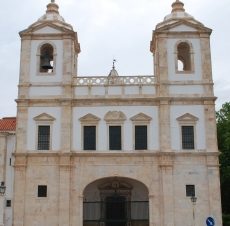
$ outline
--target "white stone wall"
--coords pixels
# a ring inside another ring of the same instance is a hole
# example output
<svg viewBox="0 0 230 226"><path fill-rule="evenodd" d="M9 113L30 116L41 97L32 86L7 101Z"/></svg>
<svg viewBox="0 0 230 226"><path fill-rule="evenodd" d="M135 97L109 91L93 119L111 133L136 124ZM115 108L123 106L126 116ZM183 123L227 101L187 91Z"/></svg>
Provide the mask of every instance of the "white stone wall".
<svg viewBox="0 0 230 226"><path fill-rule="evenodd" d="M110 111L121 111L125 114L127 119L124 122L122 129L123 137L122 141L123 145L123 150L128 151L132 151L134 148L134 142L133 123L130 118L142 112L143 113L151 117L152 119L149 124L148 131L148 147L150 151L157 150L159 149L159 137L158 130L159 132L158 123L158 111L156 106L107 106L103 107L101 106L96 107L75 107L73 110L73 150L77 151L82 149L82 130L81 123L79 119L89 113L93 114L101 119L98 123L97 132L98 130L97 139L97 151L108 151L108 130L106 122L104 119L105 114Z"/></svg>
<svg viewBox="0 0 230 226"><path fill-rule="evenodd" d="M171 106L170 115L170 122L171 128L170 126L171 134L171 144L172 150L179 151L182 149L181 146L181 131L179 121L178 123L177 118L187 113L191 114L199 119L198 120L197 122L196 122L194 134L195 134L195 149L198 150L205 150L206 148L206 132L205 127L204 110L204 106L200 105L184 105L182 106Z"/></svg>
<svg viewBox="0 0 230 226"><path fill-rule="evenodd" d="M49 114L51 116L55 118L51 125L51 150L56 151L60 150L61 146L60 137L61 139L61 116L62 118L61 112L61 108L59 107L31 107L28 109L27 134L27 150L29 151L33 150L33 151L37 149L37 122L33 118L43 113ZM41 126L42 124L46 125L46 122L42 123L41 121Z"/></svg>

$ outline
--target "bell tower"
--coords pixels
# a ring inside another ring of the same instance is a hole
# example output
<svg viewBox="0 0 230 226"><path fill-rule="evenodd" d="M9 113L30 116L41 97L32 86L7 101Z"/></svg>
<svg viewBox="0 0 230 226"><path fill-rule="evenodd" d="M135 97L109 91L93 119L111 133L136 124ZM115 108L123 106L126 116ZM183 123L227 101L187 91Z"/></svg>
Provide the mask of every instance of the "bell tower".
<svg viewBox="0 0 230 226"><path fill-rule="evenodd" d="M68 87L71 83L72 77L77 75L77 60L80 49L80 45L78 42L77 34L73 29L71 25L67 23L59 13L59 6L52 0L47 6L46 13L34 23L24 30L19 33L21 38L21 61L19 87L19 99L24 99L33 98L34 94L37 93L37 89L38 85L47 90L47 95L53 95L51 96L59 95L67 97L70 97L70 91ZM59 87L59 92L57 92L57 84ZM48 88L49 86L49 93L48 94Z"/></svg>
<svg viewBox="0 0 230 226"><path fill-rule="evenodd" d="M159 87L158 94L161 96L188 94L197 94L201 96L213 96L211 62L210 45L210 37L212 30L206 27L187 13L184 8L184 5L181 1L177 0L172 5L172 10L170 14L165 17L163 22L157 24L155 31L153 33L150 50L154 54L155 62L155 73ZM182 87L186 87L183 91Z"/></svg>
<svg viewBox="0 0 230 226"><path fill-rule="evenodd" d="M15 212L13 221L15 225L24 225L24 208L26 201L22 191L26 189L27 180L32 180L32 178L26 179L27 154L33 152L39 153L41 157L45 151L65 153L70 151L71 142L69 142L71 135L71 101L73 94L73 80L77 75L77 61L80 50L77 34L71 25L67 23L59 13L59 7L53 0L47 5L47 9L44 15L26 29L20 32L21 44L19 90L17 102L17 126L16 139L17 141L15 153L15 189L14 208ZM43 137L46 136L48 141L45 146L40 145L41 132ZM63 223L64 219L60 213L60 225L67 225L67 223ZM69 199L65 197L61 199L66 201L65 206L69 206ZM59 184L67 184L62 181ZM42 149L44 152L38 152Z"/></svg>
<svg viewBox="0 0 230 226"><path fill-rule="evenodd" d="M150 49L154 57L154 71L156 78L157 95L160 100L160 121L162 122L161 131L161 147L165 150L170 150L170 136L169 132L170 118L170 102L174 105L181 103L185 105L192 105L196 103L200 105L204 105L206 109L205 113L208 127L211 124L207 122L211 120L213 121L212 128L215 128L215 112L214 105L215 99L213 92L213 85L211 64L210 41L210 37L212 30L206 27L185 11L182 1L176 0L172 5L171 13L164 18L163 22L158 23L153 33L151 42ZM207 144L212 144L208 146L212 150L217 150L215 134L208 133Z"/></svg>

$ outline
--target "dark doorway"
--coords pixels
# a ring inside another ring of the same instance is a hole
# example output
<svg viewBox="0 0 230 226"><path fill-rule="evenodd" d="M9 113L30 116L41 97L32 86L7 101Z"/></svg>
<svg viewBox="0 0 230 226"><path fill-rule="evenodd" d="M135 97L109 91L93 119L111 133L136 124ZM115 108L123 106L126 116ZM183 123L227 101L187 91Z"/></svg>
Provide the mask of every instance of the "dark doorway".
<svg viewBox="0 0 230 226"><path fill-rule="evenodd" d="M105 203L106 205L105 211L106 210L105 214L106 220L106 226L126 226L127 218L127 214L126 199L124 196L120 196L115 194L116 195L106 197Z"/></svg>

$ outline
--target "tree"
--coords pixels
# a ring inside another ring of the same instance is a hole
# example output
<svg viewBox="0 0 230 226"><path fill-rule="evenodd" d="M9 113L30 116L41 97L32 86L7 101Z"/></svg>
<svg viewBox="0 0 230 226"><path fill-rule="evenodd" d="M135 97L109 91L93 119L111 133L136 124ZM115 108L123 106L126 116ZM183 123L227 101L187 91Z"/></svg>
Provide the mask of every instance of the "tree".
<svg viewBox="0 0 230 226"><path fill-rule="evenodd" d="M217 129L218 147L221 153L220 156L220 176L221 188L222 210L224 215L229 215L225 217L227 220L230 216L230 102L225 102L220 110L216 112L217 125ZM230 225L230 222L226 223L223 225Z"/></svg>

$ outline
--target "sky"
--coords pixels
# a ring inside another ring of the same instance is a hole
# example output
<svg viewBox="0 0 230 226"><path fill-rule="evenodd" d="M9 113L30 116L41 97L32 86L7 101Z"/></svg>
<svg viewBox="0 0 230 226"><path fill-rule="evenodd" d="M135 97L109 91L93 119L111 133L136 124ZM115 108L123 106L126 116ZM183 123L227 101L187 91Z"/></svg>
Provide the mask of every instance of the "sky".
<svg viewBox="0 0 230 226"><path fill-rule="evenodd" d="M78 76L107 76L112 66L113 58L117 59L116 66L119 75L153 75L153 59L152 54L149 49L152 32L155 28L156 24L162 21L166 15L170 14L173 0L55 0L59 7L59 11L67 23L70 23L78 34L78 38L81 46L81 52L78 59ZM46 6L51 0L23 0L5 1L1 0L0 15L0 66L1 70L0 75L0 118L7 117L16 116L16 103L18 88L20 52L20 39L18 32L25 29L43 15L45 14ZM228 16L230 17L230 0L182 0L185 5L185 11L214 31L211 36L211 46L214 89L215 94L218 98L216 102L217 111L225 102L230 101L230 74L228 68L230 61L230 29Z"/></svg>

